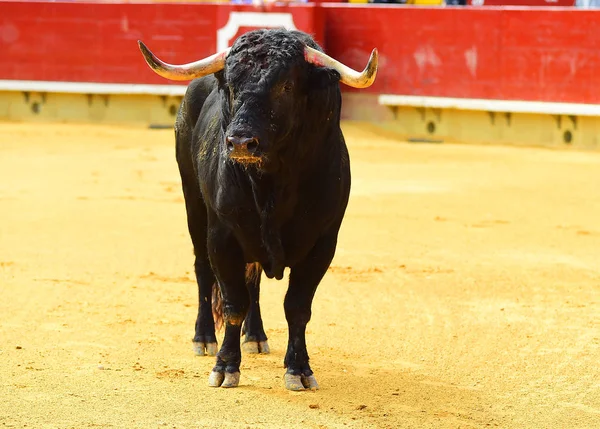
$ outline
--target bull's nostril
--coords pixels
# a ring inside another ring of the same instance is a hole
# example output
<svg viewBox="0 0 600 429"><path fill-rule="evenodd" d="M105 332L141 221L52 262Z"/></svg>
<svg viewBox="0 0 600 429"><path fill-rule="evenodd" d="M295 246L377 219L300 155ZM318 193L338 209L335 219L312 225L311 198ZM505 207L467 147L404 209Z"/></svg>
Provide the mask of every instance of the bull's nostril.
<svg viewBox="0 0 600 429"><path fill-rule="evenodd" d="M239 153L246 152L252 154L256 152L259 146L258 139L253 137L240 137L235 135L233 136L228 136L226 139L226 147L228 152L233 153ZM238 152L241 150L243 152Z"/></svg>
<svg viewBox="0 0 600 429"><path fill-rule="evenodd" d="M248 142L247 147L247 149L250 153L254 153L258 148L258 141L255 139L251 140L253 141Z"/></svg>
<svg viewBox="0 0 600 429"><path fill-rule="evenodd" d="M231 136L227 136L226 139L226 148L228 152L232 152L234 150L234 146L237 141L236 137Z"/></svg>

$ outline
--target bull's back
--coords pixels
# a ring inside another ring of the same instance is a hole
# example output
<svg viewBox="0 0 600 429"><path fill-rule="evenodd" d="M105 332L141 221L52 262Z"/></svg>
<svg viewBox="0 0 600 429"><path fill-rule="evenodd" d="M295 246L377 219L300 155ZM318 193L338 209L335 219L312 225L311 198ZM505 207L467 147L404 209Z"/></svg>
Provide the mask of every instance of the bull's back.
<svg viewBox="0 0 600 429"><path fill-rule="evenodd" d="M197 152L197 148L194 148L193 134L201 113L212 91L216 88L217 82L213 75L210 75L202 78L193 80L189 85L178 112L175 124L176 146L176 154L180 169L182 174L187 172L191 173L195 169L193 164L194 152Z"/></svg>

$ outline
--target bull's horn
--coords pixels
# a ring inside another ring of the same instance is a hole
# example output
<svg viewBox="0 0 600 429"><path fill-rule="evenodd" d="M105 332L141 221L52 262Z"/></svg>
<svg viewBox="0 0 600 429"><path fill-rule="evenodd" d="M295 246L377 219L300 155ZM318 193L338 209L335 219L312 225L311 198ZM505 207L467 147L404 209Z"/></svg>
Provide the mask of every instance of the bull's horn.
<svg viewBox="0 0 600 429"><path fill-rule="evenodd" d="M378 64L378 53L377 49L373 49L368 64L362 72L358 72L350 68L322 52L305 46L304 51L305 60L310 63L320 66L328 67L334 69L340 73L340 81L349 86L357 88L366 88L372 85L376 77Z"/></svg>
<svg viewBox="0 0 600 429"><path fill-rule="evenodd" d="M144 43L138 40L139 47L147 63L158 75L171 80L190 80L211 74L219 71L223 69L225 64L225 59L230 49L227 49L218 53L195 62L179 65L173 65L166 63L159 59L146 47Z"/></svg>

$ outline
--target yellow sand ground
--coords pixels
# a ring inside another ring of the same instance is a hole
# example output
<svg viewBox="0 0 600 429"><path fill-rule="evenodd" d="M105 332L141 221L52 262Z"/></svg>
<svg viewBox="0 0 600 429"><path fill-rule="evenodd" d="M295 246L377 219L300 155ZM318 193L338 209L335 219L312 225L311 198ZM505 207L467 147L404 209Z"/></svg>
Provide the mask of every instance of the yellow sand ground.
<svg viewBox="0 0 600 429"><path fill-rule="evenodd" d="M206 380L215 358L193 356L191 343L197 300L192 251L174 155L173 131L118 127L2 123L0 133L0 426L24 428L487 428L600 428L600 153L454 145L409 145L355 124L344 125L352 160L353 189L335 260L316 294L307 342L321 391L296 393L284 390L282 364L288 331L282 308L286 282L263 281L262 298L263 314L272 355L243 357L241 387L229 390L209 388Z"/></svg>

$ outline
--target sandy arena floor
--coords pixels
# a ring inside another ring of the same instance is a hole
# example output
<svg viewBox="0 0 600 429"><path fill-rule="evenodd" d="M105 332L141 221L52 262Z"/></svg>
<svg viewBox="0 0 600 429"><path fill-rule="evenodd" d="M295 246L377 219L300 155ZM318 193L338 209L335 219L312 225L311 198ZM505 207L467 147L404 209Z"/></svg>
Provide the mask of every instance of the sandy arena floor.
<svg viewBox="0 0 600 429"><path fill-rule="evenodd" d="M174 154L172 131L93 126L4 124L0 126L0 426L24 428L481 428L600 428L600 154L501 147L403 144L354 124L344 126L352 158L353 191L334 263L317 293L308 334L309 351L321 391L294 393L284 390L282 361L288 335L282 305L286 283L263 280L263 313L272 355L243 357L241 387L232 390L208 388L206 380L215 358L194 357L191 343L196 310L196 289L192 268L193 259Z"/></svg>

